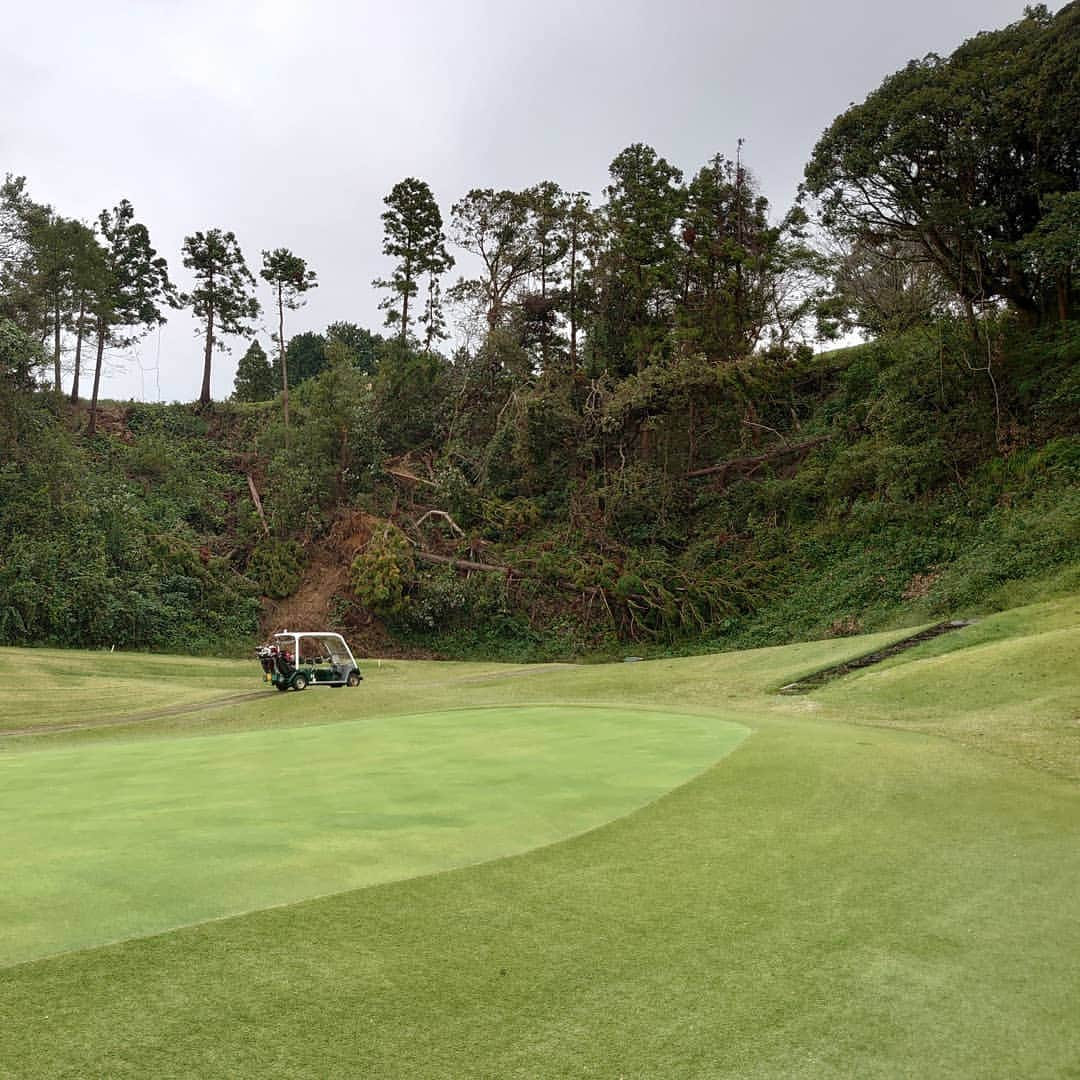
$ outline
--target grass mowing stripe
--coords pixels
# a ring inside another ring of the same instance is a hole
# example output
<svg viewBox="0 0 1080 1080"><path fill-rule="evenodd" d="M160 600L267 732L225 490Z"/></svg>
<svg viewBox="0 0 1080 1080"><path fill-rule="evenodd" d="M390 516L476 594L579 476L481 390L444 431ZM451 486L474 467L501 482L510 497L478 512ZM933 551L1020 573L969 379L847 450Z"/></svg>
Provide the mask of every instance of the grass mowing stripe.
<svg viewBox="0 0 1080 1080"><path fill-rule="evenodd" d="M0 962L11 963L235 913L500 857L583 831L635 808L694 775L733 747L748 730L701 716L564 706L472 709L291 729L43 750L0 758L0 823L6 836L0 859Z"/></svg>
<svg viewBox="0 0 1080 1080"><path fill-rule="evenodd" d="M1073 1019L1080 1006L1074 959L1080 943L1073 892L1080 870L1080 815L1074 787L939 741L899 732L792 723L767 727L716 768L631 816L569 842L484 866L362 891L0 972L10 1012L33 1021L0 1029L0 1046L18 1078L59 1075L473 1077L863 1077L932 1076L1005 1078L1067 1075L1080 1047Z"/></svg>

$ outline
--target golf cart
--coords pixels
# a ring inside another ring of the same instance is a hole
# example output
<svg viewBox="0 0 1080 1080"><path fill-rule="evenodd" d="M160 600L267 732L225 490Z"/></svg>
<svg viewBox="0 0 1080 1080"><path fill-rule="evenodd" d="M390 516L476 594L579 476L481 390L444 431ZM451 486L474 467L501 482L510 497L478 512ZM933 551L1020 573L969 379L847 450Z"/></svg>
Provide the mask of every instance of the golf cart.
<svg viewBox="0 0 1080 1080"><path fill-rule="evenodd" d="M285 691L291 687L299 692L310 685L345 686L356 687L363 679L349 647L341 635L327 632L292 632L284 630L274 635L269 643L258 648L256 652L263 668L265 682L271 682L278 691Z"/></svg>

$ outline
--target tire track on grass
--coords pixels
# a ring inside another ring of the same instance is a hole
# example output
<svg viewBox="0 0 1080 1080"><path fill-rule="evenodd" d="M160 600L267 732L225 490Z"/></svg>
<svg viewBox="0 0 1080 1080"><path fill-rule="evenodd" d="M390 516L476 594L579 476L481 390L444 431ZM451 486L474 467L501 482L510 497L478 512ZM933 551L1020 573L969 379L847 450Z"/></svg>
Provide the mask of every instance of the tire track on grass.
<svg viewBox="0 0 1080 1080"><path fill-rule="evenodd" d="M62 734L77 731L130 725L220 708L259 698L275 699L264 689L255 690L197 702L138 712L119 717L114 717L52 725L47 724L9 729L0 729L0 739L34 735ZM495 672L482 675L473 675L414 684L418 686L433 686L471 683L542 674L555 668L569 668L575 665L563 663L542 665L535 668L524 668L506 672Z"/></svg>

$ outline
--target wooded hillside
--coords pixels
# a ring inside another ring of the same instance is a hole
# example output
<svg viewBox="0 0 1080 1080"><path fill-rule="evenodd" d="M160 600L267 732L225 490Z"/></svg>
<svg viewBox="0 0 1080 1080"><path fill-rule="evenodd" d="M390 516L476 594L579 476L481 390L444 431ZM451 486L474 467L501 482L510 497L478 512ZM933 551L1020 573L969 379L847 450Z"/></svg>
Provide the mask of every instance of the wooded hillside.
<svg viewBox="0 0 1080 1080"><path fill-rule="evenodd" d="M261 302L236 236L220 227L190 234L182 256L195 285L182 295L126 199L89 226L36 202L25 179L9 177L0 194L0 642L217 650L243 647L263 624L342 627L371 649L536 657L727 647L849 632L973 611L1080 586L1080 324L1076 317L1080 251L1080 4L1051 15L1040 4L1011 26L975 37L951 55L914 61L829 126L807 166L804 198L780 214L769 206L739 146L686 176L651 147L636 143L616 155L600 202L545 181L520 192L473 188L443 213L425 181L406 177L385 198L385 327L378 334L346 320L289 338L288 319L318 278L302 257L284 248L264 252L259 272L278 334L268 343L247 338L230 402L210 402L210 371L222 335L245 335ZM178 305L190 305L207 328L192 376L202 389L194 406L100 403L102 359L113 344L139 338ZM815 353L815 348L859 334L867 343ZM448 281L456 260L470 275Z"/></svg>

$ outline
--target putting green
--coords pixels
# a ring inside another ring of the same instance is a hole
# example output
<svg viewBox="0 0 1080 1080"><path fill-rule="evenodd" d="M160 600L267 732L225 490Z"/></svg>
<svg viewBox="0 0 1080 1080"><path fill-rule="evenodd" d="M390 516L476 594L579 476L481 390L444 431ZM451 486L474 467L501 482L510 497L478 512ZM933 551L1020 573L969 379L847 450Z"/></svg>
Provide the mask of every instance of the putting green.
<svg viewBox="0 0 1080 1080"><path fill-rule="evenodd" d="M708 717L632 708L533 705L466 709L314 726L182 738L144 739L11 754L0 758L0 882L0 966L367 885L426 874L525 851L588 830L641 806L682 783L734 748L749 732L745 727Z"/></svg>

